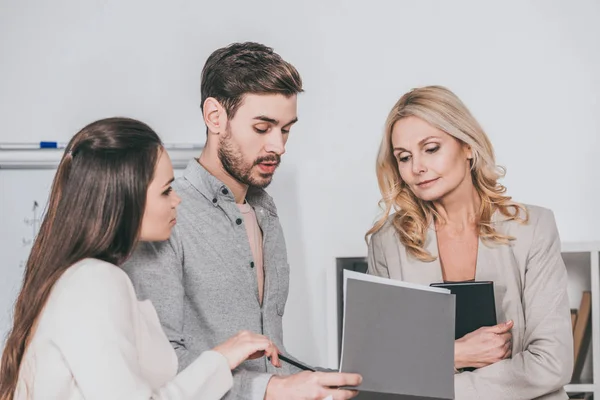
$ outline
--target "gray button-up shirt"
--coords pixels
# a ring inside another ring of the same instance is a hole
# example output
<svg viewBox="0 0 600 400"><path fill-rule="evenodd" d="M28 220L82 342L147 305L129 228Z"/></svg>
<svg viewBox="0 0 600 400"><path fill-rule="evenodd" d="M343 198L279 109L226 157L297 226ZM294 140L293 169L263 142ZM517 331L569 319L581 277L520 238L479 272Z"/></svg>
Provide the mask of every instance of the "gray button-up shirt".
<svg viewBox="0 0 600 400"><path fill-rule="evenodd" d="M181 198L176 225L169 240L164 242L140 243L132 256L124 266L134 285L139 299L150 299L156 309L162 325L178 356L180 371L195 360L201 352L213 348L241 330L248 330L266 335L275 343L284 354L282 322L289 286L289 269L284 238L272 198L262 189L249 189L246 199L254 209L263 235L263 251L265 280L263 304L259 304L257 276L243 218L229 188L203 168L196 160L192 160L182 176L173 182L173 187ZM274 374L288 374L300 371L282 361L282 368L276 369L264 358L244 362L234 373L234 386L227 394L226 399L263 399L269 379Z"/></svg>

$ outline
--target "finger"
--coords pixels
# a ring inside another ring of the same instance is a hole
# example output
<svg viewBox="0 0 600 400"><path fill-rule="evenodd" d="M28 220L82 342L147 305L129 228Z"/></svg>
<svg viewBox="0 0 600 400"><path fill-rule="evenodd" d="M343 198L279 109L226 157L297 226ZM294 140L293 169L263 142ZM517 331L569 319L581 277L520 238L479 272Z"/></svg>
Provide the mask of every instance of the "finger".
<svg viewBox="0 0 600 400"><path fill-rule="evenodd" d="M248 346L254 351L266 351L272 344L270 340L265 337L261 335L257 335L258 337L251 338L248 342Z"/></svg>
<svg viewBox="0 0 600 400"><path fill-rule="evenodd" d="M265 350L265 354L269 357L273 366L277 367L281 367L281 364L279 358L279 352L276 346L272 345Z"/></svg>
<svg viewBox="0 0 600 400"><path fill-rule="evenodd" d="M277 356L275 356L270 358L270 361L273 366L277 368L281 368L281 362Z"/></svg>
<svg viewBox="0 0 600 400"><path fill-rule="evenodd" d="M345 373L339 373L332 372L328 373L319 373L319 383L323 386L333 387L348 386L358 386L362 382L362 378L359 374Z"/></svg>
<svg viewBox="0 0 600 400"><path fill-rule="evenodd" d="M506 343L510 343L512 340L512 335L509 333L503 333L501 334L497 334L498 337L502 339L502 340L506 345Z"/></svg>
<svg viewBox="0 0 600 400"><path fill-rule="evenodd" d="M507 332L512 328L514 324L512 320L507 321L507 322L495 325L496 326L489 327L489 330L495 333L503 333Z"/></svg>
<svg viewBox="0 0 600 400"><path fill-rule="evenodd" d="M280 352L277 346L272 342L270 342L269 346L265 351L269 353L269 354L272 353L276 354L277 356L281 353Z"/></svg>
<svg viewBox="0 0 600 400"><path fill-rule="evenodd" d="M269 340L261 336L262 337L256 338L251 338L243 340L243 344L239 347L245 348L246 358L250 359L254 359L263 357L270 344Z"/></svg>
<svg viewBox="0 0 600 400"><path fill-rule="evenodd" d="M250 359L255 359L263 357L265 354L265 352L263 351L257 351L251 354L246 358Z"/></svg>

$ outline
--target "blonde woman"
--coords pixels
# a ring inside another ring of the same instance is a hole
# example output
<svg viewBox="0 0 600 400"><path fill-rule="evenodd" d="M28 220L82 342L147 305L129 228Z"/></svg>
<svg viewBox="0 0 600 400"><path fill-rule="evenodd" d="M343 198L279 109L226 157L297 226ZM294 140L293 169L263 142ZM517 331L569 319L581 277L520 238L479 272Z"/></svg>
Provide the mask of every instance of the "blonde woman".
<svg viewBox="0 0 600 400"><path fill-rule="evenodd" d="M553 213L545 208L516 203L505 195L505 189L498 181L504 171L496 165L492 145L479 124L455 94L443 87L431 86L411 90L395 104L388 117L376 167L384 213L367 234L369 241L369 274L423 284L445 281L489 280L494 282L498 325L479 329L455 341L455 398L459 400L484 399L491 400L568 399L562 386L569 382L573 363L571 322L567 292L567 273L560 251L560 241ZM460 371L466 367L476 368L473 372Z"/></svg>

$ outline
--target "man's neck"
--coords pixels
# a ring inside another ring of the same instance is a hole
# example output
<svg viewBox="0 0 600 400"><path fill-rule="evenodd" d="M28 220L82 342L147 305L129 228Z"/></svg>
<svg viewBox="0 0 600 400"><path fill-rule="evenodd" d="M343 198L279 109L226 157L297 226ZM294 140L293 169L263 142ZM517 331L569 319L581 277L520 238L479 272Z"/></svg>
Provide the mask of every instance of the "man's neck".
<svg viewBox="0 0 600 400"><path fill-rule="evenodd" d="M212 153L205 148L201 154L198 160L201 166L205 168L208 172L225 184L232 192L236 203L239 204L243 204L248 190L248 185L242 184L230 175L224 168L217 155L210 154Z"/></svg>

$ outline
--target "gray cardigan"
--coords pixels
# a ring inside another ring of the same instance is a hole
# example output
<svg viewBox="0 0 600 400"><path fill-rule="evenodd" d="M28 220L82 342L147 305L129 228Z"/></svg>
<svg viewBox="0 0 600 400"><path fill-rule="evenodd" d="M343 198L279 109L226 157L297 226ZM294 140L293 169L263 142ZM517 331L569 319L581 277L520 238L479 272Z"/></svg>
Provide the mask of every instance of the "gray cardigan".
<svg viewBox="0 0 600 400"><path fill-rule="evenodd" d="M472 372L463 372L455 375L455 395L457 400L529 400L533 399L556 400L569 399L562 387L570 381L573 365L573 348L572 329L567 291L567 273L561 254L559 237L553 213L541 207L527 206L530 220L527 224L504 220L500 213L494 214L492 221L498 231L516 238L510 245L486 245L480 240L478 248L476 280L492 280L495 285L496 310L498 321L514 320L512 357ZM442 281L442 272L438 258L432 262L422 262L407 254L405 247L401 243L389 219L385 226L371 237L369 245L369 274L411 282L425 284ZM425 247L431 254L438 256L436 232L432 224L428 231Z"/></svg>

